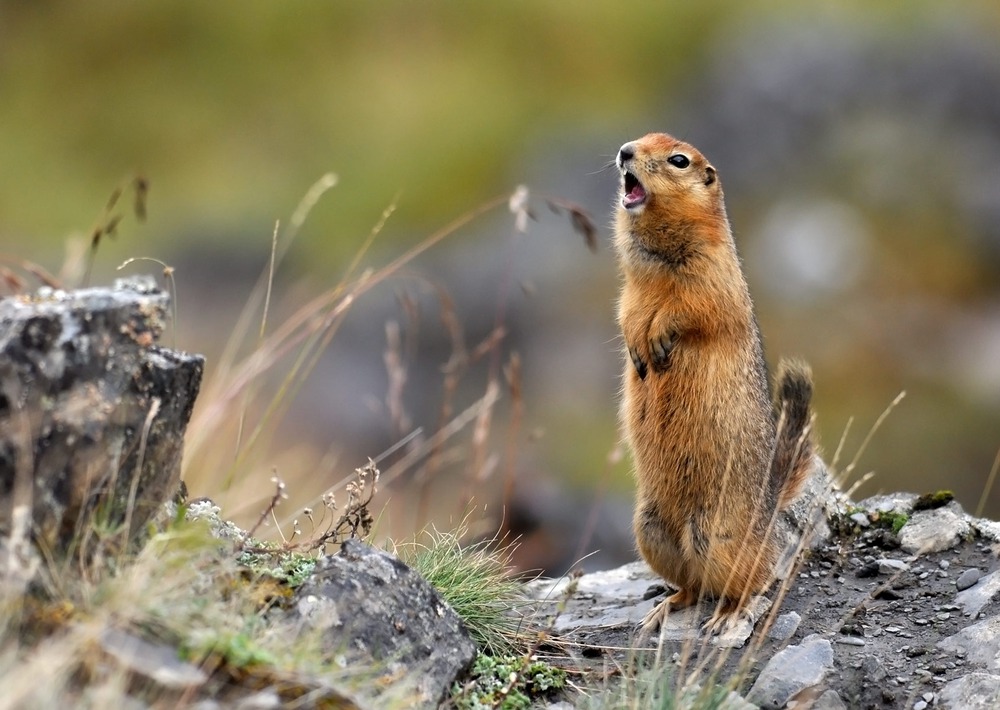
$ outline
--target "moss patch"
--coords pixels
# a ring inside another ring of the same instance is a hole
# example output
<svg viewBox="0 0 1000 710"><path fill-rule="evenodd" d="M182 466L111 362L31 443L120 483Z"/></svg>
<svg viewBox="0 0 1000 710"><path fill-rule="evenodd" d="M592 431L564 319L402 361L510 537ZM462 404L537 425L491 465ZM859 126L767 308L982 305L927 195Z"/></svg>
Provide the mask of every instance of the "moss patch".
<svg viewBox="0 0 1000 710"><path fill-rule="evenodd" d="M913 506L914 511L930 510L940 508L954 500L955 496L952 490L939 490L939 491L922 495L918 497Z"/></svg>

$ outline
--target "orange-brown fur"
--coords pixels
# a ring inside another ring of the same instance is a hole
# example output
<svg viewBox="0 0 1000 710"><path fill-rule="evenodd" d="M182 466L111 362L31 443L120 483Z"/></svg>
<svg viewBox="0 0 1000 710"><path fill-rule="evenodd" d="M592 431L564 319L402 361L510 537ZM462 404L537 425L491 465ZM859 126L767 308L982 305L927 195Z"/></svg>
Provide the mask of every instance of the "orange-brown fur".
<svg viewBox="0 0 1000 710"><path fill-rule="evenodd" d="M776 409L771 403L759 331L726 214L721 186L715 170L695 148L664 134L650 134L621 148L617 162L623 174L615 240L624 279L617 313L626 351L621 418L625 437L633 455L638 488L634 525L639 550L652 569L679 589L642 622L647 629L656 628L669 610L693 604L703 595L721 600L709 627L716 630L740 611L747 598L769 586L779 551L772 532L775 513L795 498L808 473L813 451L808 431L811 378L806 366L783 363L778 378ZM625 206L634 183L627 173L637 180L646 198L636 207ZM666 159L681 154L690 162L682 168Z"/></svg>

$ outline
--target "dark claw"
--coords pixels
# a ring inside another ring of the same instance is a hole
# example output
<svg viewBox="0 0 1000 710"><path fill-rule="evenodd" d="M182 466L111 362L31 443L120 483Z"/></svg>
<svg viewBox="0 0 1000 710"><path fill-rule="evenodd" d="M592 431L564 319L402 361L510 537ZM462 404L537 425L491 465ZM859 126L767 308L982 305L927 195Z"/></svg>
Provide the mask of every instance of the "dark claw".
<svg viewBox="0 0 1000 710"><path fill-rule="evenodd" d="M670 365L670 356L672 351L676 344L677 336L674 331L651 341L650 348L654 370L659 371L666 371Z"/></svg>
<svg viewBox="0 0 1000 710"><path fill-rule="evenodd" d="M647 365L640 357L635 349L629 348L629 354L633 364L641 380L644 380L647 374Z"/></svg>

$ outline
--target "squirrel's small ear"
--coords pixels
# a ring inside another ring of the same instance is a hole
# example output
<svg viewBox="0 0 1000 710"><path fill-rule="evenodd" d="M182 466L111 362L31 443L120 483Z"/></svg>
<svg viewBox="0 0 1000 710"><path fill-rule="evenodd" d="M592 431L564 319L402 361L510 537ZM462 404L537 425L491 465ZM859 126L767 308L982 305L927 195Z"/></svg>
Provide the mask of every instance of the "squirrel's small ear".
<svg viewBox="0 0 1000 710"><path fill-rule="evenodd" d="M705 179L704 184L708 186L712 185L716 180L716 172L714 168L710 166L706 166L705 173Z"/></svg>

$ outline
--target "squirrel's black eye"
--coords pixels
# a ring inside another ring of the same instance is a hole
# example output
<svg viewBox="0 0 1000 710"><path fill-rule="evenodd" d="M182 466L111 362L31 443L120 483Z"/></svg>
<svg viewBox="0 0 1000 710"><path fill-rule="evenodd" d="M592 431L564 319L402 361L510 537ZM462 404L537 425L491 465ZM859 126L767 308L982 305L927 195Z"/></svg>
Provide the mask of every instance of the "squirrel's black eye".
<svg viewBox="0 0 1000 710"><path fill-rule="evenodd" d="M678 168L684 169L690 165L690 161L688 157L682 154L678 153L670 156L667 160L670 164Z"/></svg>

